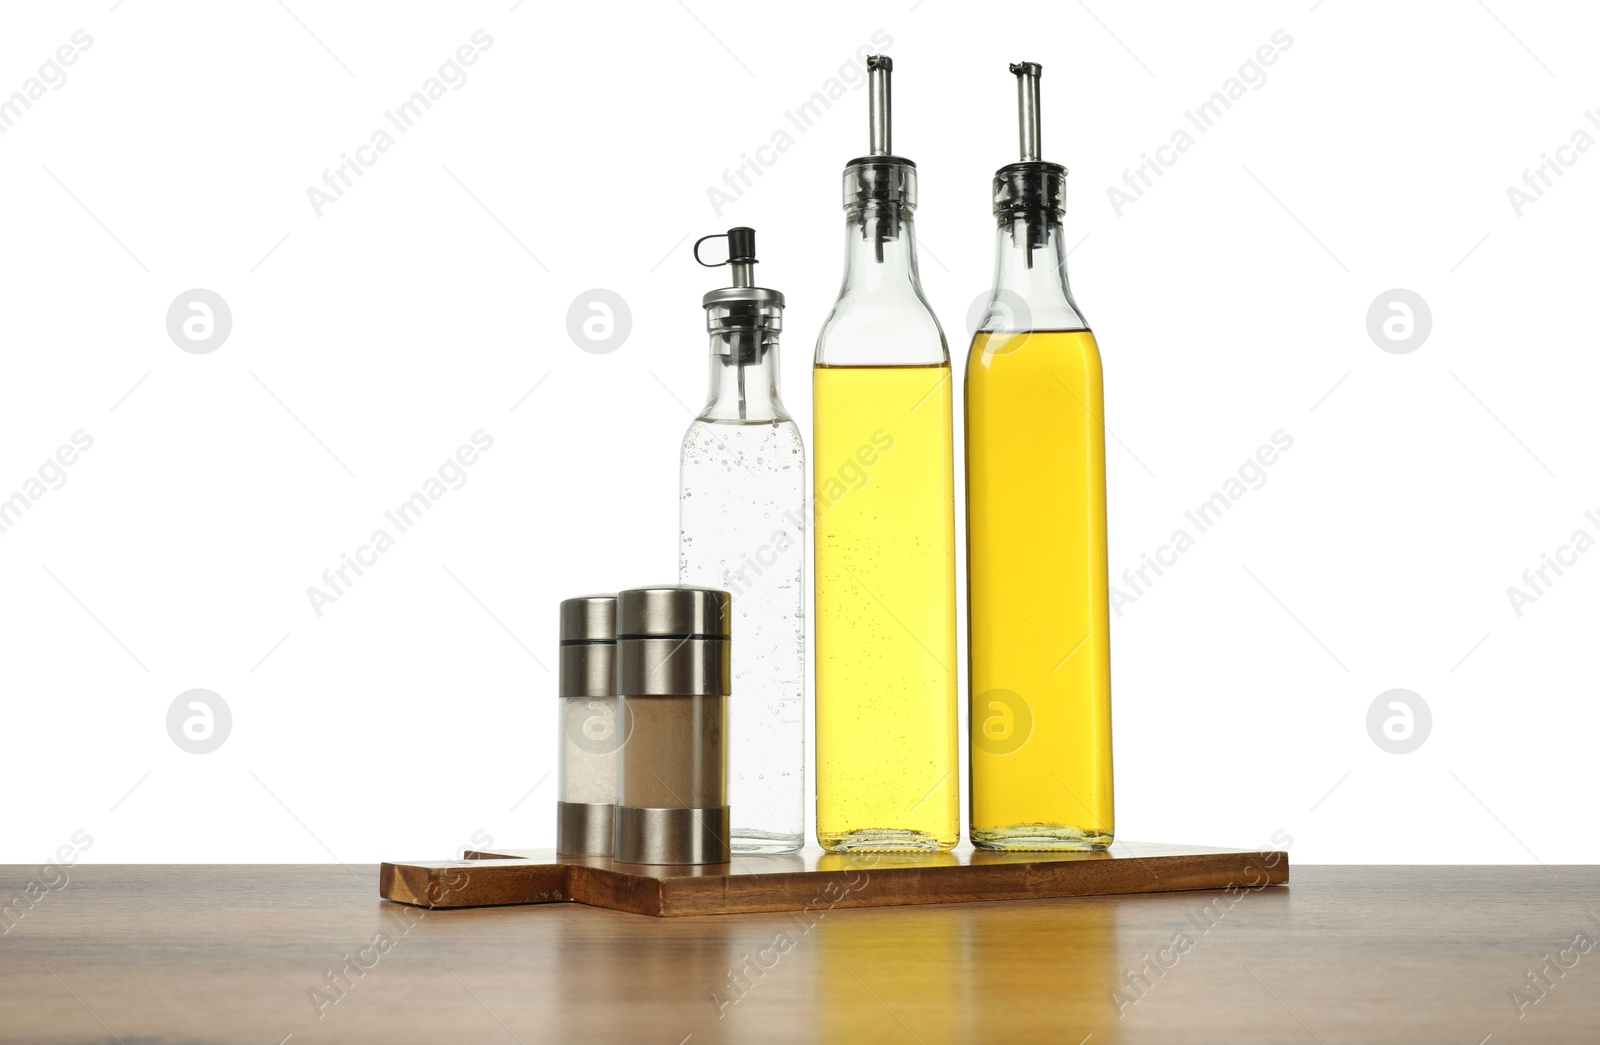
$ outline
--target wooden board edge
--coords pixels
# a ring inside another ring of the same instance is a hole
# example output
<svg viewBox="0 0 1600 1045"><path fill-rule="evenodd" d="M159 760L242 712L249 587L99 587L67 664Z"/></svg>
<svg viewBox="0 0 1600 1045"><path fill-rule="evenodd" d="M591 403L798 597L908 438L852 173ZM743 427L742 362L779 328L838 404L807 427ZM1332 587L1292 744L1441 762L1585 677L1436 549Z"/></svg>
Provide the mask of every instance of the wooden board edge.
<svg viewBox="0 0 1600 1045"><path fill-rule="evenodd" d="M997 879L993 872L998 866L940 870L935 887L925 890L906 882L892 895L870 894L871 871L797 872L734 878L683 878L660 883L660 902L627 907L633 913L670 917L821 911L954 903L976 903L1196 891L1257 890L1289 884L1287 852L1242 850L1148 859L1162 866L1144 868L1145 874L1134 876L1125 864L1145 862L1142 858L1103 862L1014 864L1014 875ZM924 869L904 866L879 869L876 874L916 882ZM782 895L788 887L800 894L815 893L809 901L796 901ZM972 879L975 889L959 892L962 879ZM574 895L581 900L588 890L578 886Z"/></svg>
<svg viewBox="0 0 1600 1045"><path fill-rule="evenodd" d="M669 880L619 871L613 868L576 865L569 878L568 886L574 900L585 904L628 913L660 917L665 915L670 891ZM725 883L725 877L705 877L706 882Z"/></svg>
<svg viewBox="0 0 1600 1045"><path fill-rule="evenodd" d="M1209 890L1252 890L1289 884L1289 855L1282 851L1225 850L1146 857L1127 855L1114 860L996 864L938 869L903 865L878 869L845 868L834 871L788 871L759 875L709 875L657 878L584 861L539 864L523 855L471 852L466 860L419 864L385 863L380 867L380 895L392 901L437 909L569 901L622 912L659 917L826 911L840 909ZM868 892L874 873L896 887L887 894ZM475 872L490 879L471 882Z"/></svg>
<svg viewBox="0 0 1600 1045"><path fill-rule="evenodd" d="M431 910L562 902L572 899L569 887L571 865L534 863L526 860L512 858L501 860L469 860L426 863L385 862L379 868L379 896L392 902L427 908Z"/></svg>

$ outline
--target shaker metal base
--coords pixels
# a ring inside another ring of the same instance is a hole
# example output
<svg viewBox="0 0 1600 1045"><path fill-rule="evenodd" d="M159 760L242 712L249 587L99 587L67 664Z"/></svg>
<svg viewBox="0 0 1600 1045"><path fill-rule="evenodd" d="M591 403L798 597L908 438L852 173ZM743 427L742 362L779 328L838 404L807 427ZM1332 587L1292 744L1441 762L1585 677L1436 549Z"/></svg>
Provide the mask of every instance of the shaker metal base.
<svg viewBox="0 0 1600 1045"><path fill-rule="evenodd" d="M615 805L572 803L557 801L557 852L564 855L601 856L612 856L614 839Z"/></svg>
<svg viewBox="0 0 1600 1045"><path fill-rule="evenodd" d="M702 808L647 808L619 806L616 811L615 859L630 863L653 864L722 864L730 861L730 807Z"/></svg>

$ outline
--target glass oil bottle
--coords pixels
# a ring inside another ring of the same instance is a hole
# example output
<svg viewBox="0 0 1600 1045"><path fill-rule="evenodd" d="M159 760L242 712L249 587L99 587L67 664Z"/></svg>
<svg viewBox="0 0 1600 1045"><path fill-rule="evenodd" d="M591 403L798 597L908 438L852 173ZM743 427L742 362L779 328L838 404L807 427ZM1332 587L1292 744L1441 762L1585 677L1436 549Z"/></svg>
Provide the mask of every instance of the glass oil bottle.
<svg viewBox="0 0 1600 1045"><path fill-rule="evenodd" d="M959 802L951 367L943 333L919 286L915 246L916 166L891 152L890 58L869 56L870 153L845 167L846 261L842 291L818 338L814 371L814 495L818 842L829 851L949 850L959 839Z"/></svg>
<svg viewBox="0 0 1600 1045"><path fill-rule="evenodd" d="M1113 839L1113 812L1103 386L1099 350L1068 289L1062 231L1066 169L1039 158L1038 64L1011 65L1018 79L1021 160L996 171L992 203L998 225L995 287L970 349L964 383L968 527L971 840L981 849L1104 849Z"/></svg>
<svg viewBox="0 0 1600 1045"><path fill-rule="evenodd" d="M680 582L730 591L739 640L732 659L732 700L729 705L729 792L733 851L777 853L797 851L804 842L804 636L805 457L800 432L779 396L779 339L785 300L781 292L752 286L752 267L756 263L754 230L740 227L727 231L728 259L708 266L730 265L733 286L708 292L703 298L710 341L710 391L706 405L683 438L680 465ZM703 243L723 236L706 236L695 244L696 261Z"/></svg>

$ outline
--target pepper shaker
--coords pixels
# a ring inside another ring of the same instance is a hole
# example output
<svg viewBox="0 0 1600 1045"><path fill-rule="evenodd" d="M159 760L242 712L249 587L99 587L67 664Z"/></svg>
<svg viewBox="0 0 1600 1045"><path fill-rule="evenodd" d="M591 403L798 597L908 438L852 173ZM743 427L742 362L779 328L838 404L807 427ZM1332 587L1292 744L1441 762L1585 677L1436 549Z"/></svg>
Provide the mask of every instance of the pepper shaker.
<svg viewBox="0 0 1600 1045"><path fill-rule="evenodd" d="M621 591L616 603L617 717L632 729L617 758L617 802L614 850L618 861L653 864L724 864L730 860L730 812L728 804L727 700L731 690L731 596L724 590L671 585Z"/></svg>

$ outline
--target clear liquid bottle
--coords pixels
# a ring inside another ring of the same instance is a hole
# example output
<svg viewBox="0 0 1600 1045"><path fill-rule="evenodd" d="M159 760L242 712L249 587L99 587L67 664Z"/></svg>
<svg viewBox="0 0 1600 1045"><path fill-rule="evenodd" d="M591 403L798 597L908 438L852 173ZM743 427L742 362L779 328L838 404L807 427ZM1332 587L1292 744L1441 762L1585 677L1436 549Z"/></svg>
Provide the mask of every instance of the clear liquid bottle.
<svg viewBox="0 0 1600 1045"><path fill-rule="evenodd" d="M804 842L804 640L805 456L800 431L779 398L779 340L784 302L781 292L752 286L752 266L756 264L754 230L737 227L728 231L729 260L733 275L733 286L708 292L703 298L710 341L710 391L706 405L683 438L680 465L680 581L730 591L733 617L732 694L729 700L729 797L734 852L793 852ZM722 236L707 236L694 245L697 261L702 243Z"/></svg>
<svg viewBox="0 0 1600 1045"><path fill-rule="evenodd" d="M846 259L843 289L819 336L814 369L814 526L816 569L817 838L829 851L948 850L959 840L959 799L951 368L943 333L920 288L915 246L916 167L891 152L889 58L869 57L870 155L850 162L844 172Z"/></svg>
<svg viewBox="0 0 1600 1045"><path fill-rule="evenodd" d="M1038 64L1011 65L1018 79L1022 161L1000 168L994 179L993 209L998 223L995 287L970 349L964 383L968 522L971 839L976 846L994 849L1101 849L1113 841L1113 812L1103 386L1099 350L1068 289L1062 228L1066 169L1039 159Z"/></svg>

